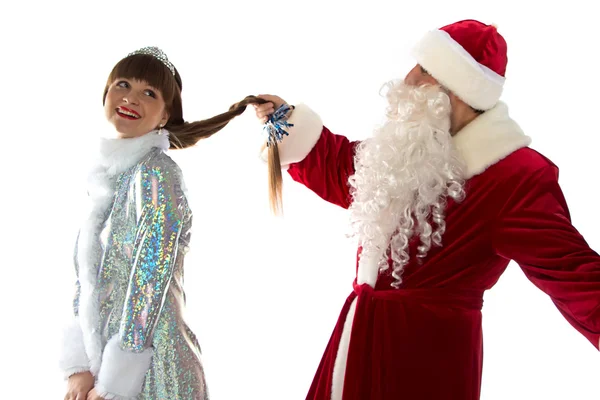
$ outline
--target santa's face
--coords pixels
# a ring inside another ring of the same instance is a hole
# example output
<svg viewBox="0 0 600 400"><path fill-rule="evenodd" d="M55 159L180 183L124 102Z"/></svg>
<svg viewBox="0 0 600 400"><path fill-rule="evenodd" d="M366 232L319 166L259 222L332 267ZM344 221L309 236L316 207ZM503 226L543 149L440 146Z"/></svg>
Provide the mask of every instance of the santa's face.
<svg viewBox="0 0 600 400"><path fill-rule="evenodd" d="M417 64L405 77L404 82L408 85L413 86L432 85L434 86L439 85L439 82L432 76L421 66Z"/></svg>
<svg viewBox="0 0 600 400"><path fill-rule="evenodd" d="M429 74L425 68L418 64L406 75L404 82L408 85L417 87L425 85L430 85L439 87L447 94L450 101L451 110L450 115L450 134L455 135L482 112L476 110L470 106L436 80L433 76Z"/></svg>

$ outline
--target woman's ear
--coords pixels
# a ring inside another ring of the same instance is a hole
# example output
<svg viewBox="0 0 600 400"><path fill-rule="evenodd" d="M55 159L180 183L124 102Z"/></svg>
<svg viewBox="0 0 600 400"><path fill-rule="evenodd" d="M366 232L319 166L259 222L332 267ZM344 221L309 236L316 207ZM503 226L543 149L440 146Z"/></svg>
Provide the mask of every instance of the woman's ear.
<svg viewBox="0 0 600 400"><path fill-rule="evenodd" d="M168 121L170 117L169 113L165 110L163 113L163 117L162 117L159 125L162 127L164 127Z"/></svg>

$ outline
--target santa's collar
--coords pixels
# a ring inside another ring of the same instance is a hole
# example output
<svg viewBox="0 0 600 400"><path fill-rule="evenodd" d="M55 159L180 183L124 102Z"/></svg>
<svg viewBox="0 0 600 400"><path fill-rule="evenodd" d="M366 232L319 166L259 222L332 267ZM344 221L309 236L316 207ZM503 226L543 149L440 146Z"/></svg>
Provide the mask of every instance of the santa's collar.
<svg viewBox="0 0 600 400"><path fill-rule="evenodd" d="M510 118L507 105L500 101L495 107L483 113L466 126L454 136L454 142L466 163L466 179L470 178L483 172L518 149L529 146L531 138L525 135L517 123Z"/></svg>
<svg viewBox="0 0 600 400"><path fill-rule="evenodd" d="M154 148L158 148L164 151L169 149L169 133L164 129L161 131L152 131L142 136L134 138L122 138L110 139L104 138L100 139L97 166L104 170L107 175L114 176L123 172L135 165L147 154Z"/></svg>

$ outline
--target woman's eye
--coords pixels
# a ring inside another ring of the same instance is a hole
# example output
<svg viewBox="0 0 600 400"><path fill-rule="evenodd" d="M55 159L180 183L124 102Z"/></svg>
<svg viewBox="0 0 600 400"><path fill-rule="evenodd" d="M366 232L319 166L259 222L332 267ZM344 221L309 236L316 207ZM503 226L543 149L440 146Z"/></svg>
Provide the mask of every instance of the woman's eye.
<svg viewBox="0 0 600 400"><path fill-rule="evenodd" d="M129 83L125 81L121 81L117 83L117 86L123 88L129 88Z"/></svg>
<svg viewBox="0 0 600 400"><path fill-rule="evenodd" d="M151 98L155 98L157 97L154 91L147 89L144 93L148 96L153 97Z"/></svg>

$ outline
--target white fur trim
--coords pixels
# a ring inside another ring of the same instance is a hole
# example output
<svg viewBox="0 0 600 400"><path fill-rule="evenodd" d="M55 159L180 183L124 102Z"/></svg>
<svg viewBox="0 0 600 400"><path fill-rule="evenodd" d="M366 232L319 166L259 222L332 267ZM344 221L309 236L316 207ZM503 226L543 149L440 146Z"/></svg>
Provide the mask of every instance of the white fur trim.
<svg viewBox="0 0 600 400"><path fill-rule="evenodd" d="M133 399L141 392L146 374L150 367L153 354L153 349L149 348L140 353L136 353L120 349L119 337L115 335L108 342L104 350L101 369L95 386L101 397L112 400L116 399L120 400Z"/></svg>
<svg viewBox="0 0 600 400"><path fill-rule="evenodd" d="M165 151L169 148L168 131L160 134L155 130L141 137L129 139L102 139L100 145L100 155L96 166L90 176L89 185L89 191L91 203L91 210L87 219L81 228L78 249L78 261L80 266L79 279L81 285L79 314L85 348L90 362L90 371L95 377L99 372L102 360L102 340L99 330L98 294L96 288L97 273L100 265L102 254L102 249L100 245L100 234L110 213L115 189L115 183L119 174L134 166L155 147Z"/></svg>
<svg viewBox="0 0 600 400"><path fill-rule="evenodd" d="M80 325L79 318L73 317L65 327L63 331L59 360L59 367L63 373L63 377L67 379L74 374L91 370L90 369L89 360L87 356L84 344L82 331Z"/></svg>
<svg viewBox="0 0 600 400"><path fill-rule="evenodd" d="M360 257L358 262L357 279L357 284L367 284L373 288L375 287L377 280L379 272L379 259L375 258Z"/></svg>
<svg viewBox="0 0 600 400"><path fill-rule="evenodd" d="M454 142L464 159L467 167L466 178L470 178L483 172L518 149L529 146L532 138L526 136L518 124L509 117L508 106L500 101L495 107L479 116L455 135Z"/></svg>
<svg viewBox="0 0 600 400"><path fill-rule="evenodd" d="M100 155L99 164L106 168L106 173L110 175L116 175L135 165L153 148L159 148L165 151L169 149L169 132L164 130L162 134L157 131L153 131L137 138L100 139Z"/></svg>
<svg viewBox="0 0 600 400"><path fill-rule="evenodd" d="M356 297L351 304L345 320L343 329L334 365L332 376L332 383L331 400L340 400L342 399L345 376L351 333L356 309L357 301Z"/></svg>
<svg viewBox="0 0 600 400"><path fill-rule="evenodd" d="M286 168L291 164L302 161L310 152L316 144L320 137L323 127L322 119L317 114L307 106L303 104L298 103L287 121L295 126L287 128L289 135L283 137L283 139L278 145L279 152L282 168ZM267 151L266 147L261 153L261 159L266 162L267 160Z"/></svg>
<svg viewBox="0 0 600 400"><path fill-rule="evenodd" d="M489 110L498 102L502 93L505 78L483 65L478 63L471 55L446 32L441 30L435 30L427 33L413 49L413 56L422 67L426 70L441 84L450 90L469 105L480 110Z"/></svg>

